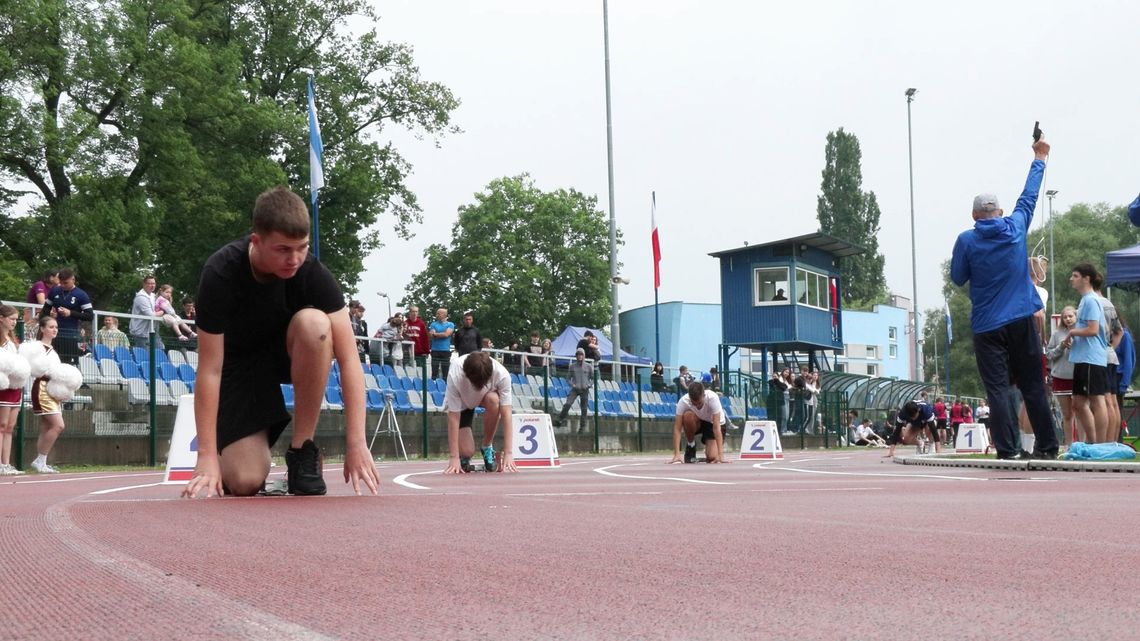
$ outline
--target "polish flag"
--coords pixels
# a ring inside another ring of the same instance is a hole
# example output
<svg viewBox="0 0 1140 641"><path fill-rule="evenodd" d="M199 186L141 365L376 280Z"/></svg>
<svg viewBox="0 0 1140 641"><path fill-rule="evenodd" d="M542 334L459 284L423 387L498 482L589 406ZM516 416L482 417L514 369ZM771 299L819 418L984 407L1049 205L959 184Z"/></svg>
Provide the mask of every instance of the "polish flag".
<svg viewBox="0 0 1140 641"><path fill-rule="evenodd" d="M652 207L651 212L652 232L651 237L654 265L654 277L655 289L660 288L660 266L661 254L658 231L655 215L656 204L655 203L655 192L652 192Z"/></svg>

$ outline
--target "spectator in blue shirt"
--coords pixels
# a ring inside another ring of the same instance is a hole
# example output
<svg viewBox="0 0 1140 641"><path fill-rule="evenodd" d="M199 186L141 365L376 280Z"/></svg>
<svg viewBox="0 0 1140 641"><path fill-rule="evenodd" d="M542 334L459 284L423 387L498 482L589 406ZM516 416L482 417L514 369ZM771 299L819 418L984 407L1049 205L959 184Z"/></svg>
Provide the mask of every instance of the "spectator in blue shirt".
<svg viewBox="0 0 1140 641"><path fill-rule="evenodd" d="M428 327L428 336L430 340L432 371L432 378L442 378L446 379L449 371L451 352L451 338L455 330L455 324L447 320L448 312L446 308L439 308L436 313L436 319Z"/></svg>
<svg viewBox="0 0 1140 641"><path fill-rule="evenodd" d="M42 315L49 315L56 319L59 332L55 340L55 348L63 363L77 364L80 353L81 322L92 322L94 315L92 301L86 292L76 286L76 275L72 269L61 269L58 275L60 282L49 291Z"/></svg>
<svg viewBox="0 0 1140 641"><path fill-rule="evenodd" d="M1034 321L1034 314L1044 307L1028 274L1026 237L1038 197L1050 146L1043 137L1033 144L1034 157L1024 189L1010 217L1004 217L995 195L983 194L974 198L973 211L974 227L960 234L953 248L950 275L956 286L968 284L973 309L971 315L976 362L991 407L990 426L999 459L1021 459L1020 442L1016 417L1011 411L1014 390L1010 382L1014 380L1021 392L1036 439L1032 456L1056 459L1058 444L1046 395L1042 367L1042 341Z"/></svg>

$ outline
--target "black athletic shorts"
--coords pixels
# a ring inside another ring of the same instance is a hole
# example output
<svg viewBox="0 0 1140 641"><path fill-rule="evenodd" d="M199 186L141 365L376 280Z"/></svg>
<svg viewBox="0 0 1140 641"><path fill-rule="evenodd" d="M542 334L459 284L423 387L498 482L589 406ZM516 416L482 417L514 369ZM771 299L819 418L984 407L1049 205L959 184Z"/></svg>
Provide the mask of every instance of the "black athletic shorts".
<svg viewBox="0 0 1140 641"><path fill-rule="evenodd" d="M219 406L217 424L217 445L219 453L229 444L262 430L267 430L269 447L273 446L292 418L286 408L280 384L291 382L290 361L285 346L285 337L283 332L278 340L271 341L269 348L254 352L227 354L223 361L219 398Z"/></svg>
<svg viewBox="0 0 1140 641"><path fill-rule="evenodd" d="M459 425L460 428L470 428L472 427L475 410L472 409L461 410Z"/></svg>
<svg viewBox="0 0 1140 641"><path fill-rule="evenodd" d="M1075 363L1074 367L1073 384L1073 394L1081 396L1096 396L1109 393L1107 367L1085 363Z"/></svg>
<svg viewBox="0 0 1140 641"><path fill-rule="evenodd" d="M716 438L715 434L714 425L709 421L699 420L699 432L701 436L701 440L702 444L711 441L715 442Z"/></svg>

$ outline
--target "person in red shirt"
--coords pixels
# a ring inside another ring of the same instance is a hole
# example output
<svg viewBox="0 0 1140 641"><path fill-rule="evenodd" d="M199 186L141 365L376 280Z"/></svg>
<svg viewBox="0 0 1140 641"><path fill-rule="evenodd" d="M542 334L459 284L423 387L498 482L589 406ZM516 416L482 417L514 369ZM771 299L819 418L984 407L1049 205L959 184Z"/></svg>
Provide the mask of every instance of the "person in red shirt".
<svg viewBox="0 0 1140 641"><path fill-rule="evenodd" d="M946 405L942 397L937 397L933 406L933 410L936 421L936 427L939 440L944 444L947 444L947 429L948 421Z"/></svg>
<svg viewBox="0 0 1140 641"><path fill-rule="evenodd" d="M404 330L404 339L414 342L414 356L418 364L420 357L426 358L430 353L430 346L427 329L427 325L419 313L418 307L414 305L409 305L405 319Z"/></svg>

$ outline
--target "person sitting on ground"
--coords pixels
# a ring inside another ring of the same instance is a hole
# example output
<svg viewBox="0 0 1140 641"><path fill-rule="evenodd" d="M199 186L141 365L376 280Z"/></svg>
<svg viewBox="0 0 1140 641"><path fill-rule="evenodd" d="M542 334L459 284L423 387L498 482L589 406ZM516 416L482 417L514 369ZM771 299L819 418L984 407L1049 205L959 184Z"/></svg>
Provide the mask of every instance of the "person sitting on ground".
<svg viewBox="0 0 1140 641"><path fill-rule="evenodd" d="M289 494L322 495L327 492L320 451L313 441L333 359L339 364L344 410L345 447L343 477L359 495L361 481L375 495L379 477L365 437L365 392L363 374L343 294L334 276L310 252L310 218L305 201L283 186L261 193L253 208L252 233L219 249L203 265L198 293L199 362L193 401L199 456L193 476L182 496L234 494L249 496L262 491L271 466L271 448L292 420L292 437L285 455ZM295 389L295 413L290 417L279 384L292 382Z"/></svg>
<svg viewBox="0 0 1140 641"><path fill-rule="evenodd" d="M893 457L896 445L900 443L911 445L917 444L924 431L928 434L927 438L933 443L936 426L932 408L927 404L909 400L899 411L896 417L895 427L887 441L889 450L885 457Z"/></svg>
<svg viewBox="0 0 1140 641"><path fill-rule="evenodd" d="M677 401L673 432L673 458L669 463L681 463L680 443L683 430L686 443L684 455L684 463L696 463L696 437L699 433L705 449L707 463L727 463L724 454L723 426L726 422L726 417L717 393L704 389L703 383L693 382L688 387L688 392Z"/></svg>
<svg viewBox="0 0 1140 641"><path fill-rule="evenodd" d="M495 455L492 443L500 420L503 424L503 447L501 472L517 472L513 459L513 438L511 380L509 372L485 351L475 351L456 359L448 374L444 405L447 416L449 459L443 474L457 474L474 471L470 461L475 451L472 429L475 407L484 407L481 449L485 472L495 471Z"/></svg>
<svg viewBox="0 0 1140 641"><path fill-rule="evenodd" d="M855 426L855 436L854 445L874 447L887 447L886 441L876 434L872 426L872 422L869 418L863 420L862 424Z"/></svg>

